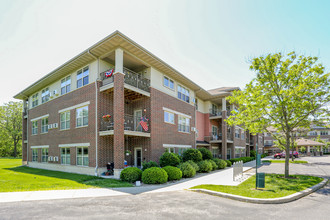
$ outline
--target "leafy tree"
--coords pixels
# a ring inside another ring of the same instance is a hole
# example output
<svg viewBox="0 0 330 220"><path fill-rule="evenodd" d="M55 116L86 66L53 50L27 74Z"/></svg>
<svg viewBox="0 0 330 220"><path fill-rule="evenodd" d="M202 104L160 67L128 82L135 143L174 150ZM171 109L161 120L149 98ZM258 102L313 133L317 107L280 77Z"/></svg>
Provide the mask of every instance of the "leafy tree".
<svg viewBox="0 0 330 220"><path fill-rule="evenodd" d="M285 146L286 155L289 155L290 147L294 142L294 138L292 134L297 128L308 128L313 123L319 123L321 119L327 119L329 115L328 109L324 106L330 101L330 94L329 90L330 86L329 73L325 73L323 65L318 62L318 57L297 56L295 52L284 55L280 53L270 54L253 59L251 63L250 69L256 72L256 76L251 82L247 84L245 89L241 91L234 91L232 96L228 98L230 102L238 105L238 111L234 111L227 121L229 125L244 125L244 127L254 134L265 132L271 132L266 129L272 126L279 133L273 137L283 146ZM289 157L285 158L285 177L289 177Z"/></svg>
<svg viewBox="0 0 330 220"><path fill-rule="evenodd" d="M1 139L0 152L0 156L12 156L17 157L21 152L22 129L22 102L8 102L4 106L0 106L0 126L1 130L0 135Z"/></svg>

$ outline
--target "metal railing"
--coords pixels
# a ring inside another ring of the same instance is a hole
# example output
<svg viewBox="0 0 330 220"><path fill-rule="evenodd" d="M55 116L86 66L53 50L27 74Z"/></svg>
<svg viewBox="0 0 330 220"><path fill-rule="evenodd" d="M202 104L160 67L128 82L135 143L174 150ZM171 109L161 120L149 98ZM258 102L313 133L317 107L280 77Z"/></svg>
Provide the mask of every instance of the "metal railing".
<svg viewBox="0 0 330 220"><path fill-rule="evenodd" d="M217 133L219 134L212 132L210 132L210 138L211 142L213 140L222 140L222 133Z"/></svg>
<svg viewBox="0 0 330 220"><path fill-rule="evenodd" d="M106 74L107 71L111 71L113 69L110 69L105 71L101 73L100 74L100 78L102 81L102 85L104 85L102 86L107 85L114 82L114 77L113 73L111 77L107 77ZM114 67L113 70L114 72Z"/></svg>
<svg viewBox="0 0 330 220"><path fill-rule="evenodd" d="M100 129L101 131L114 130L114 127L113 118L108 119L110 120L101 118L101 125Z"/></svg>
<svg viewBox="0 0 330 220"><path fill-rule="evenodd" d="M124 82L130 85L145 91L148 92L150 92L150 80L146 78L145 79L142 75L130 70L126 68L124 68L124 73L125 75Z"/></svg>
<svg viewBox="0 0 330 220"><path fill-rule="evenodd" d="M218 116L222 116L222 112L218 109L210 109L209 112L209 116L211 117Z"/></svg>
<svg viewBox="0 0 330 220"><path fill-rule="evenodd" d="M149 120L144 117L135 117L131 115L125 115L124 118L124 130L131 131L136 131L141 132L150 133L150 129Z"/></svg>

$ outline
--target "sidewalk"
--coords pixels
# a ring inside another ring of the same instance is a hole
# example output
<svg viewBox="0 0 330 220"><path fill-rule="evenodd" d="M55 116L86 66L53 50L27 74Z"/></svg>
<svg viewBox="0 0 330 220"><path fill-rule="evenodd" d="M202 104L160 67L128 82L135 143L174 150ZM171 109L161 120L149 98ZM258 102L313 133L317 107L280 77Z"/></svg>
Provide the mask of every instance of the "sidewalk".
<svg viewBox="0 0 330 220"><path fill-rule="evenodd" d="M239 184L242 182L233 182L233 168L228 168L216 171L209 174L199 174L196 178L186 179L172 183L168 183L159 185L145 185L138 187L116 188L109 189L101 188L71 190L34 191L18 192L12 192L0 193L0 203L9 202L31 201L40 200L66 199L73 198L101 197L110 196L117 196L134 195L142 193L150 193L167 192L188 189L191 187L202 184L228 185L232 185L234 186ZM256 166L254 161L243 164L243 170L244 172Z"/></svg>

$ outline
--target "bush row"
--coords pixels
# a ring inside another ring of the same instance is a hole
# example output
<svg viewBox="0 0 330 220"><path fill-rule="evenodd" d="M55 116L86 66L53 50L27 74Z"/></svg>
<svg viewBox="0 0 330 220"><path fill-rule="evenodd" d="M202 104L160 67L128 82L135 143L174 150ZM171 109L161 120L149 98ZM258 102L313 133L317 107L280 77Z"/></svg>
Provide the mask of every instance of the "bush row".
<svg viewBox="0 0 330 220"><path fill-rule="evenodd" d="M235 158L228 160L232 162L230 163L238 162L239 161L243 161L243 163L244 163L255 160L255 158L253 157L242 157L238 158Z"/></svg>

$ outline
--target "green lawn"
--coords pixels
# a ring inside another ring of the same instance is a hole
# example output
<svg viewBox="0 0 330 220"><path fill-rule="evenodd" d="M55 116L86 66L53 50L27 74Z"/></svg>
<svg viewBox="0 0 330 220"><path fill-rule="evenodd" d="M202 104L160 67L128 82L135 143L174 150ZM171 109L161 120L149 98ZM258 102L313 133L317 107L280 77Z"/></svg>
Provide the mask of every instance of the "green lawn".
<svg viewBox="0 0 330 220"><path fill-rule="evenodd" d="M249 178L249 179L237 186L212 185L201 185L190 188L193 189L205 189L220 192L243 196L247 197L258 198L275 198L287 196L292 194L306 189L321 182L323 179L318 177L298 175L293 175L290 177L296 177L296 179L288 179L280 178L284 175L272 174L266 174L265 181L265 188L256 190L255 187L255 175Z"/></svg>
<svg viewBox="0 0 330 220"><path fill-rule="evenodd" d="M118 180L110 179L105 179L93 176L84 175L68 173L56 171L51 171L20 166L23 160L19 159L10 159L0 158L0 192L30 191L49 190L83 189L101 187L106 188L125 187L129 187L133 186L132 184Z"/></svg>
<svg viewBox="0 0 330 220"><path fill-rule="evenodd" d="M285 163L285 160L264 160L261 162L266 163ZM290 163L300 164L304 164L308 163L307 161L297 160L291 161L293 160L289 160Z"/></svg>

